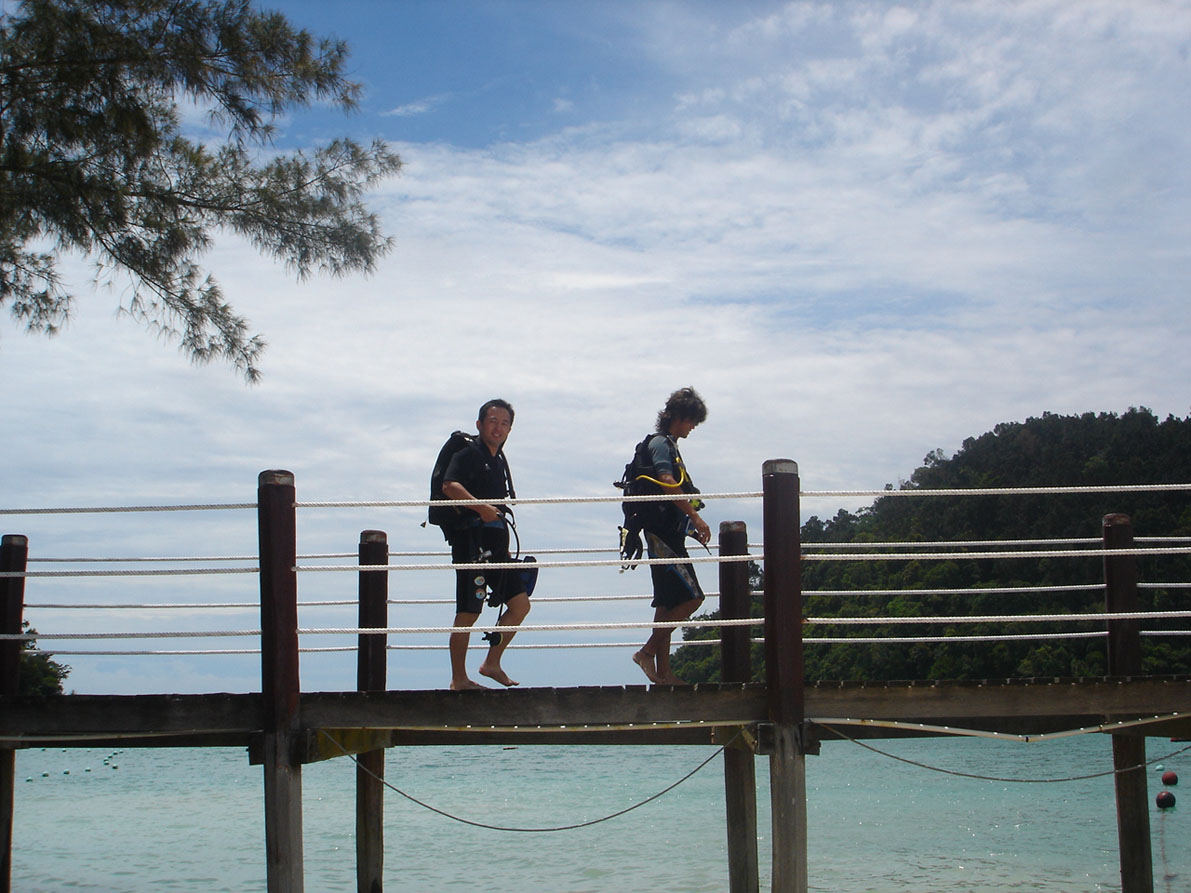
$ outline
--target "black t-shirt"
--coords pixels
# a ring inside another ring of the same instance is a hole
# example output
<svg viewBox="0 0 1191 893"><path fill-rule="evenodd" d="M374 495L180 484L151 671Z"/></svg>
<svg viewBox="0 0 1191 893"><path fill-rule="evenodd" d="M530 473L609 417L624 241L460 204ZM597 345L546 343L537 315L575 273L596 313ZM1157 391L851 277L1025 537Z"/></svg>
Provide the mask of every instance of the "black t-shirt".
<svg viewBox="0 0 1191 893"><path fill-rule="evenodd" d="M452 458L444 475L444 482L453 481L460 483L477 499L492 500L502 499L509 496L508 485L503 453L493 456L487 447L478 439L457 453Z"/></svg>

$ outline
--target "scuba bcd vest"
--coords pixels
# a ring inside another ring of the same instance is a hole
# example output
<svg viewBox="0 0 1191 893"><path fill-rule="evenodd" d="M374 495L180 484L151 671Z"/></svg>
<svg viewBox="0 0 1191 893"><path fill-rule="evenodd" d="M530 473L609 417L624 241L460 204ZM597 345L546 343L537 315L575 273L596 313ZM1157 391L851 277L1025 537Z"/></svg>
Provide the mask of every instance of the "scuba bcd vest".
<svg viewBox="0 0 1191 893"><path fill-rule="evenodd" d="M640 535L642 530L686 532L688 518L669 501L650 502L622 502L623 524L620 528L621 556L626 563L625 567L636 567L633 563L644 551ZM676 484L664 484L659 478L650 453L650 444L654 437L668 437L660 433L651 433L636 445L632 460L626 465L621 480L613 484L630 496L668 493L681 494L698 494L699 490L690 479L678 449L671 443ZM701 500L692 500L697 510L702 507Z"/></svg>
<svg viewBox="0 0 1191 893"><path fill-rule="evenodd" d="M447 499L442 490L446 472L453 457L461 451L480 443L479 438L474 435L458 430L451 434L440 450L432 471L430 482L430 499L434 501ZM445 538L451 532L467 527L477 515L468 508L457 506L429 505L427 522L441 528ZM510 470L502 449L497 453L495 458L500 464L507 487L509 498L516 499Z"/></svg>

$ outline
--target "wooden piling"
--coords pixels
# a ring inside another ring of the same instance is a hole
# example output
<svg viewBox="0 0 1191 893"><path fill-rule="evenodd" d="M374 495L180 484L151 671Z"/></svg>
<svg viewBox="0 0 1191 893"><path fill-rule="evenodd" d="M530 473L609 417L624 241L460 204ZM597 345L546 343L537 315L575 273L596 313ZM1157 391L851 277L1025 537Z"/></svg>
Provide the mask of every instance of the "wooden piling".
<svg viewBox="0 0 1191 893"><path fill-rule="evenodd" d="M1153 893L1153 876L1146 769L1146 740L1144 731L1131 730L1111 734L1112 741L1122 893ZM1105 555L1103 564L1106 593L1106 609L1108 613L1131 613L1139 611L1136 563L1133 555ZM1139 623L1136 619L1108 620L1108 638L1107 657L1109 675L1115 677L1141 675L1142 669ZM1123 514L1110 514L1103 517L1103 545L1106 550L1131 549L1134 543L1130 517Z"/></svg>
<svg viewBox="0 0 1191 893"><path fill-rule="evenodd" d="M768 711L773 728L773 751L770 758L772 841L772 891L783 893L805 893L808 887L804 726L804 690L801 621L802 617L801 598L799 507L800 486L797 463L787 459L771 459L763 464L763 503L765 606L765 646Z"/></svg>
<svg viewBox="0 0 1191 893"><path fill-rule="evenodd" d="M385 750L381 748L359 754L357 758L356 785L356 830L357 886L359 893L381 893L383 886L384 843L383 834L384 802L384 764ZM361 692L384 691L386 687L387 653L387 635L383 633L368 634L360 633L358 643L357 690ZM360 570L359 575L359 628L388 628L388 572ZM389 556L386 533L382 531L366 530L361 533L359 548L359 565L387 565Z"/></svg>
<svg viewBox="0 0 1191 893"><path fill-rule="evenodd" d="M755 760L752 750L739 741L724 750L725 797L729 870L729 888L732 893L753 893L759 889ZM751 629L745 625L721 628L721 678L724 683L746 683L751 681ZM720 611L722 619L741 619L750 617L751 607L747 564L741 562L719 563ZM747 554L747 527L742 521L721 522L719 532L719 554L721 558Z"/></svg>
<svg viewBox="0 0 1191 893"><path fill-rule="evenodd" d="M303 889L302 809L301 763L296 759L300 691L297 624L296 541L296 491L292 472L276 470L261 472L258 483L258 517L260 560L264 804L267 865L267 888L270 893L300 893Z"/></svg>
<svg viewBox="0 0 1191 893"><path fill-rule="evenodd" d="M9 747L0 747L0 891L7 893L11 889L13 828L15 795L15 751ZM22 631L24 584L24 576L0 577L0 632L9 635L19 635ZM0 695L13 696L19 692L20 660L23 643L17 639L0 640ZM27 567L28 541L25 536L8 534L0 538L0 571L23 574Z"/></svg>

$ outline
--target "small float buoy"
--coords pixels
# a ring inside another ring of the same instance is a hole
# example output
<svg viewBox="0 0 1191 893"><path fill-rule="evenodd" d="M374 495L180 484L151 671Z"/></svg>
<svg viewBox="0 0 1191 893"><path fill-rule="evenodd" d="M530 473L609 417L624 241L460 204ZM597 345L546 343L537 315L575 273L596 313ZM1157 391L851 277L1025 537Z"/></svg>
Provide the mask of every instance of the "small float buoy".
<svg viewBox="0 0 1191 893"><path fill-rule="evenodd" d="M1178 777L1176 772L1172 770L1164 772L1161 779L1163 784L1169 786L1176 786L1178 783Z"/></svg>
<svg viewBox="0 0 1191 893"><path fill-rule="evenodd" d="M1156 804L1158 808L1163 810L1171 808L1175 806L1176 800L1175 796L1169 791L1161 791L1156 798Z"/></svg>

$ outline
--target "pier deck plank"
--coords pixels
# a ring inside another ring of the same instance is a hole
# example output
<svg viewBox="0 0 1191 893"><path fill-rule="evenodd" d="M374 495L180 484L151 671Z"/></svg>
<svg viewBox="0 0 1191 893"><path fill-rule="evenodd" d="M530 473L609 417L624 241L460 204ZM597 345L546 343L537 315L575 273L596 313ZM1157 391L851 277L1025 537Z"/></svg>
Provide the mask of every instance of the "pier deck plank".
<svg viewBox="0 0 1191 893"><path fill-rule="evenodd" d="M502 742L512 740L584 743L589 741L707 743L715 727L748 725L768 720L764 685L730 685L540 688L455 692L436 690L368 692L308 692L301 695L299 715L301 729L388 729L393 744ZM1147 735L1180 737L1191 733L1191 676L1076 679L1010 679L964 682L818 683L804 689L807 719L840 718L889 720L1029 734L1176 713L1187 716L1144 728ZM118 741L127 746L247 745L262 728L262 703L260 694L221 694L181 695L65 695L41 698L0 698L0 742L7 746L101 746L100 741ZM849 726L843 730L851 737L882 737L906 732ZM829 729L819 729L819 737L833 737Z"/></svg>

